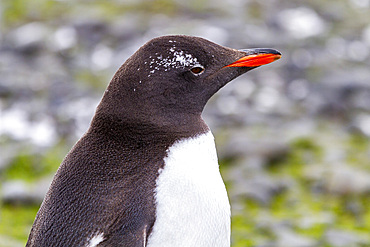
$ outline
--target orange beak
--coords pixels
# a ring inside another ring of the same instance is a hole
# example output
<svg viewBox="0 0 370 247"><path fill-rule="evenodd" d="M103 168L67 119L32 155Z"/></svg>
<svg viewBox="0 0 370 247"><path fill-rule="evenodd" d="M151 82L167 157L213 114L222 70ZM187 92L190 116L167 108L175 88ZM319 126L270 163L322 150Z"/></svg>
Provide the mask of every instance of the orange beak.
<svg viewBox="0 0 370 247"><path fill-rule="evenodd" d="M273 49L261 48L255 48L257 49L243 50L242 51L247 53L247 55L230 64L224 67L257 67L263 65L268 64L277 60L281 58L281 53L278 51Z"/></svg>

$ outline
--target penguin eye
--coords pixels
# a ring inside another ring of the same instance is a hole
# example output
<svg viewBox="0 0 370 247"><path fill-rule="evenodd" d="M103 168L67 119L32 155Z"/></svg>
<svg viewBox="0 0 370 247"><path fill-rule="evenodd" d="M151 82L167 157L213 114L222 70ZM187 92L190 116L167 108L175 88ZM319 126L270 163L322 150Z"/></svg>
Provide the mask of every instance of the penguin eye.
<svg viewBox="0 0 370 247"><path fill-rule="evenodd" d="M196 75L200 75L205 69L202 67L198 65L190 69L193 74Z"/></svg>

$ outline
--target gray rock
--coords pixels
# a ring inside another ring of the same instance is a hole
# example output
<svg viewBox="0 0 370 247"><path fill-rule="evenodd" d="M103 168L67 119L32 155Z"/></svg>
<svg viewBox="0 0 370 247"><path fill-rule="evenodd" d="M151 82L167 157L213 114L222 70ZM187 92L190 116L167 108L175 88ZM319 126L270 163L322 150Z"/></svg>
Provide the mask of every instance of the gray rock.
<svg viewBox="0 0 370 247"><path fill-rule="evenodd" d="M2 201L7 204L25 205L34 204L39 205L42 201L48 189L51 182L51 178L49 177L40 180L32 184L27 183L22 180L17 180L7 181L2 183Z"/></svg>
<svg viewBox="0 0 370 247"><path fill-rule="evenodd" d="M298 220L298 224L300 228L304 229L308 229L318 225L330 225L335 223L336 218L334 214L330 212L319 212L317 213L308 215L304 215L299 218Z"/></svg>
<svg viewBox="0 0 370 247"><path fill-rule="evenodd" d="M13 146L12 147L8 146L0 146L1 151L0 152L0 175L2 171L11 165L11 161L16 157L19 149L20 148L19 145L13 144ZM1 135L1 130L0 133Z"/></svg>
<svg viewBox="0 0 370 247"><path fill-rule="evenodd" d="M277 238L275 247L314 247L318 246L318 244L315 240L298 234L287 228L277 228L279 229L275 229L275 234Z"/></svg>
<svg viewBox="0 0 370 247"><path fill-rule="evenodd" d="M107 23L103 22L104 21L99 21L96 19L92 19L88 20L81 20L76 23L75 28L76 33L79 40L84 43L85 48L90 49L92 48L101 42L109 31L108 28Z"/></svg>
<svg viewBox="0 0 370 247"><path fill-rule="evenodd" d="M360 235L347 231L332 229L331 229L327 231L325 235L325 239L328 244L333 247L347 247L364 246L366 246L361 244L369 244L370 240L369 236Z"/></svg>
<svg viewBox="0 0 370 247"><path fill-rule="evenodd" d="M319 35L325 32L327 28L326 24L322 18L312 9L307 7L297 7L299 8L287 9L280 12L278 16L278 20L280 25L294 38L299 39L303 39ZM290 25L293 21L296 25Z"/></svg>
<svg viewBox="0 0 370 247"><path fill-rule="evenodd" d="M37 50L42 48L45 44L45 41L50 33L49 27L45 24L41 22L32 22L27 24L26 24L15 29L9 34L10 41L15 47L18 50L25 53L30 54Z"/></svg>
<svg viewBox="0 0 370 247"><path fill-rule="evenodd" d="M322 184L324 190L330 193L345 195L350 194L367 194L370 190L370 173L364 170L344 164L338 163L334 163L332 164L321 164L313 165L306 167L304 174L305 177L311 180L316 181L320 181L320 184Z"/></svg>
<svg viewBox="0 0 370 247"><path fill-rule="evenodd" d="M233 185L229 191L230 197L235 201L242 200L243 202L245 198L251 199L264 205L268 205L271 201L274 195L280 193L288 187L291 182L280 178L274 178L266 174L261 171L253 171L250 169L244 169L239 166L238 165L227 174L228 178Z"/></svg>
<svg viewBox="0 0 370 247"><path fill-rule="evenodd" d="M49 44L54 51L59 52L72 48L76 46L77 40L76 30L71 26L64 26L60 27L55 31L53 36Z"/></svg>
<svg viewBox="0 0 370 247"><path fill-rule="evenodd" d="M289 150L289 146L287 142L283 140L279 139L271 139L267 138L253 139L249 138L247 134L242 134L238 132L229 137L225 143L220 143L218 154L221 159L233 158L242 157L247 157L254 156L263 158L269 160L281 157L286 155Z"/></svg>
<svg viewBox="0 0 370 247"><path fill-rule="evenodd" d="M0 235L0 246L3 247L23 247L24 245L24 243L18 240L12 238L8 236Z"/></svg>
<svg viewBox="0 0 370 247"><path fill-rule="evenodd" d="M352 128L353 128L363 134L369 137L370 137L370 114L360 114L353 119L353 124Z"/></svg>

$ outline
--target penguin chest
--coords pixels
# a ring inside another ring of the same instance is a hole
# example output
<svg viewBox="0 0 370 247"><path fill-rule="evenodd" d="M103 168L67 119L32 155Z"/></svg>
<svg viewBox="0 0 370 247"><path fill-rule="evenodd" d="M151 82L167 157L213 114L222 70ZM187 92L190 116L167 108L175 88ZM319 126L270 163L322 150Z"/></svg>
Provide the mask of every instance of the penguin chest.
<svg viewBox="0 0 370 247"><path fill-rule="evenodd" d="M156 201L156 220L147 244L148 247L184 246L203 246L205 247L230 246L230 207L225 187L219 171L215 146L212 134L209 132L193 138L184 139L173 144L167 151L167 156L164 160L165 164L163 169L159 173L156 183L155 195Z"/></svg>

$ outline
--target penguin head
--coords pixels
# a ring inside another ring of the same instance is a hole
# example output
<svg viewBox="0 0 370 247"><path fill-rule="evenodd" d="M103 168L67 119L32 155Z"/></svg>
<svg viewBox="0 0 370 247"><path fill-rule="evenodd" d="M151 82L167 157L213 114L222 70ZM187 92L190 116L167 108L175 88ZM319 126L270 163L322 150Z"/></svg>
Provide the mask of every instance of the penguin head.
<svg viewBox="0 0 370 247"><path fill-rule="evenodd" d="M169 124L185 118L200 117L202 111L208 100L222 87L235 78L255 68L280 58L281 54L277 51L272 49L260 49L238 50L224 47L202 38L189 36L163 36L150 40L137 51L121 66L112 79L98 108L98 112L108 112L123 120L155 122L165 124Z"/></svg>

